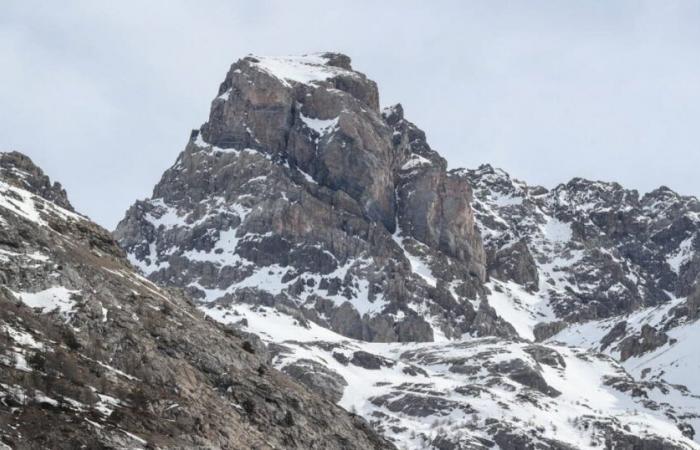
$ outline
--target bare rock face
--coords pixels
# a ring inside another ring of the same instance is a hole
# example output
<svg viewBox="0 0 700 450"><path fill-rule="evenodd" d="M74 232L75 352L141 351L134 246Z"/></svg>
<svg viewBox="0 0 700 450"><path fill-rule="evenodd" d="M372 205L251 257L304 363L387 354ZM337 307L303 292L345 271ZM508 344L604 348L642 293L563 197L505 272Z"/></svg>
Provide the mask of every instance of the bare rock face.
<svg viewBox="0 0 700 450"><path fill-rule="evenodd" d="M365 421L348 413L273 368L266 354L244 336L209 319L179 291L162 289L134 272L109 232L62 206L68 204L63 191L53 185L25 156L0 154L3 169L0 179L0 448L102 449L119 448L342 449L390 449L394 446L377 435ZM19 174L8 168L8 161L23 171Z"/></svg>
<svg viewBox="0 0 700 450"><path fill-rule="evenodd" d="M312 360L299 360L283 367L282 371L303 384L313 391L335 404L341 400L345 386L347 386L347 382L341 376L318 363Z"/></svg>
<svg viewBox="0 0 700 450"><path fill-rule="evenodd" d="M471 190L466 177L446 171L446 161L428 146L423 132L405 118L400 104L380 112L376 84L351 68L349 57L337 53L299 57L275 58L247 57L233 64L212 104L209 121L193 133L190 142L155 188L151 199L135 203L113 233L131 259L150 279L186 289L194 297L206 303L221 299L279 305L299 310L305 317L348 337L373 341L432 341L437 334L453 338L479 329L473 304L485 294L486 258L471 206ZM488 318L504 334L513 333L493 311Z"/></svg>
<svg viewBox="0 0 700 450"><path fill-rule="evenodd" d="M250 148L285 157L290 163L296 165L323 184L335 190L342 190L358 201L367 217L382 222L393 232L395 209L391 161L392 155L390 130L378 115L378 93L376 84L351 68L349 58L343 55L324 54L297 59L247 57L234 64L220 88L218 97L213 103L209 121L202 128L202 135L205 142L220 148ZM320 134L333 127L332 140ZM317 134L310 139L309 130Z"/></svg>
<svg viewBox="0 0 700 450"><path fill-rule="evenodd" d="M686 320L692 322L700 318L700 276L692 292L687 297L683 303L675 307L673 311L675 316L676 321L682 322Z"/></svg>
<svg viewBox="0 0 700 450"><path fill-rule="evenodd" d="M604 350L619 339L625 338L628 326L625 320L619 322L614 326L610 330L600 341L601 349Z"/></svg>
<svg viewBox="0 0 700 450"><path fill-rule="evenodd" d="M535 290L539 289L539 275L536 262L533 257L525 240L519 240L510 245L495 249L490 250L494 253L489 256L488 272L490 276L502 280L511 280L530 289Z"/></svg>
<svg viewBox="0 0 700 450"><path fill-rule="evenodd" d="M619 343L621 361L625 361L631 357L638 356L651 351L667 343L669 339L668 335L662 331L657 330L652 326L646 324L642 326L639 334L626 337Z"/></svg>
<svg viewBox="0 0 700 450"><path fill-rule="evenodd" d="M533 333L536 341L538 342L543 341L555 335L563 330L567 327L567 322L563 321L556 321L552 322L541 322L534 326Z"/></svg>

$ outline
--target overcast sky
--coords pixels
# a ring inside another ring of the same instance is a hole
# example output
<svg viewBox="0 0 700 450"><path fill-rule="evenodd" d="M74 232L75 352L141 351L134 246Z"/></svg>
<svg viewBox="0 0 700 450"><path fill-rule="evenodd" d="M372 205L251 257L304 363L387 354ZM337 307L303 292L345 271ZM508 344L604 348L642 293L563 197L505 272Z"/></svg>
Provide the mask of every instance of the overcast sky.
<svg viewBox="0 0 700 450"><path fill-rule="evenodd" d="M452 167L473 167L488 161L531 183L552 187L575 176L616 181L644 192L663 184L685 194L700 195L700 1L390 1L118 1L2 1L0 17L0 149L24 151L67 188L74 206L111 230L134 199L150 196L152 188L184 147L191 131L207 119L209 106L231 62L247 54L282 55L332 50L349 54L354 66L378 82L383 106L401 101L409 118L426 131L430 144L444 155Z"/></svg>

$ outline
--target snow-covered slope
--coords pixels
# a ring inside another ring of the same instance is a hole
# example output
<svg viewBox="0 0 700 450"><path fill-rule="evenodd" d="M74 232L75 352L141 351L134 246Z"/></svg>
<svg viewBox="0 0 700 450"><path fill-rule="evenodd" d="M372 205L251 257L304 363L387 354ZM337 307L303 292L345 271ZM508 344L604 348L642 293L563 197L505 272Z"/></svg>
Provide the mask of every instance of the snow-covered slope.
<svg viewBox="0 0 700 450"><path fill-rule="evenodd" d="M675 299L665 305L641 309L631 313L604 320L571 325L548 340L603 352L620 361L623 367L632 375L641 380L660 381L683 387L696 402L700 398L700 386L698 382L698 373L700 373L700 348L697 343L700 338L700 322L688 319L684 314L687 310L688 299ZM696 430L700 428L700 421L696 420L692 422ZM695 405L695 412L700 415L699 405Z"/></svg>
<svg viewBox="0 0 700 450"><path fill-rule="evenodd" d="M458 342L432 343L371 343L348 339L316 325L272 308L239 304L223 304L203 310L216 320L237 326L262 337L274 353L274 365L283 371L300 377L303 382L347 409L365 416L401 448L414 449L437 448L520 448L537 443L544 448L612 448L645 444L654 448L676 445L680 448L695 448L695 444L681 433L689 424L697 425L698 399L681 389L661 382L643 383L636 381L611 357L560 344L539 344L496 338L479 338Z"/></svg>

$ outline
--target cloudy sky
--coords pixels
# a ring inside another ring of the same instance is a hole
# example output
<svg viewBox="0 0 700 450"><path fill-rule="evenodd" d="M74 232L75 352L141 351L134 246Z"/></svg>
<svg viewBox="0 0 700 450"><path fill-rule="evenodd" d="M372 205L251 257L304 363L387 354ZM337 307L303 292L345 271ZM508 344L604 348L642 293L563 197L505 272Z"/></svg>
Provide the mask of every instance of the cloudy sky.
<svg viewBox="0 0 700 450"><path fill-rule="evenodd" d="M401 101L408 117L426 131L430 142L455 167L492 163L527 181L551 187L575 176L616 181L644 192L664 184L685 194L700 195L700 7L700 1L405 1L174 1L46 1L4 0L0 17L0 149L25 151L53 177L63 182L77 208L111 230L133 200L145 197L184 146L191 130L206 121L209 105L231 62L247 54L281 55L333 50L350 54L354 66L378 82L383 106Z"/></svg>

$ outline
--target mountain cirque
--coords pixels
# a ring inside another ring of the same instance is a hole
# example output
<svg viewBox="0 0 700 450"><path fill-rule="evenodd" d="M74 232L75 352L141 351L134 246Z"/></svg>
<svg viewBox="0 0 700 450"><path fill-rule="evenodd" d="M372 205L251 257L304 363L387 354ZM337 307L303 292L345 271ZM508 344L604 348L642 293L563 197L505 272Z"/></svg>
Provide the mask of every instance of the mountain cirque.
<svg viewBox="0 0 700 450"><path fill-rule="evenodd" d="M239 333L209 320L177 291L162 289L135 273L109 233L72 210L60 185L51 185L40 169L20 153L0 153L0 343L0 448L30 449L206 448L259 449L299 448L376 449L392 448L361 419L318 397L271 367L267 358Z"/></svg>

